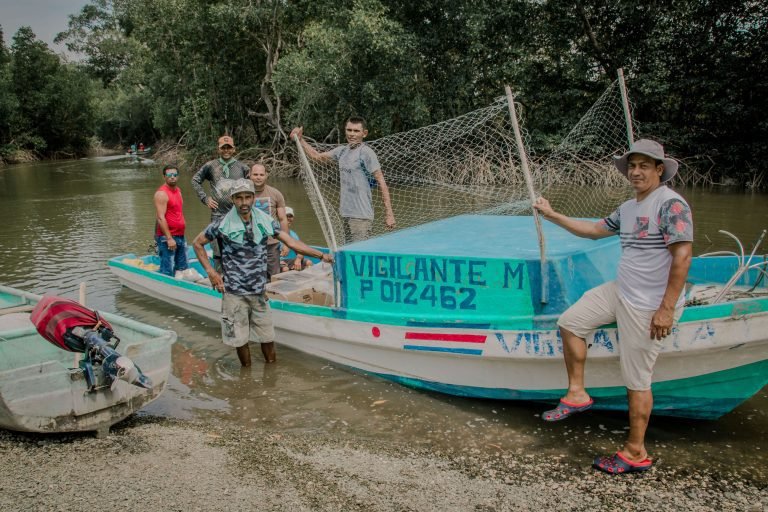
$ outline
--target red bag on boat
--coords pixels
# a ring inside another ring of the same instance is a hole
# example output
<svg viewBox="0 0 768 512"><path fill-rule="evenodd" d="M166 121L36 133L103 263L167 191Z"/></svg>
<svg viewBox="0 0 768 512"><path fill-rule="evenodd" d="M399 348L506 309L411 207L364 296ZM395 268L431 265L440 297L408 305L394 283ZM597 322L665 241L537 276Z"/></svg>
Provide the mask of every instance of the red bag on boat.
<svg viewBox="0 0 768 512"><path fill-rule="evenodd" d="M79 338L73 337L70 330L78 326L87 329L93 329L98 324L112 330L111 325L99 316L97 312L91 310L72 300L46 294L38 303L30 314L30 319L35 326L39 334L47 340L61 349L73 352L85 352L85 345Z"/></svg>

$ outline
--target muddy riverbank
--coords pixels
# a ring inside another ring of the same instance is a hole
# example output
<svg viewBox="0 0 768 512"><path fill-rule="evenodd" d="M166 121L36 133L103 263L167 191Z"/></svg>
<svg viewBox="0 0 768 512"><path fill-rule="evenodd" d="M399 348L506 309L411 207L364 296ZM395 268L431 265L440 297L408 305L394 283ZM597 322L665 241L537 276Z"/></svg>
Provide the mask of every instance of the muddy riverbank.
<svg viewBox="0 0 768 512"><path fill-rule="evenodd" d="M221 422L191 422L148 416L133 417L113 428L112 434L103 440L88 434L64 435L40 435L0 432L0 510L46 510L69 511L98 508L158 511L284 511L424 511L599 510L768 511L768 490L763 486L732 474L679 470L675 465L660 459L652 470L642 475L609 476L593 471L587 461L515 453L413 448L406 442L377 442L352 436L284 433L274 429L233 427Z"/></svg>

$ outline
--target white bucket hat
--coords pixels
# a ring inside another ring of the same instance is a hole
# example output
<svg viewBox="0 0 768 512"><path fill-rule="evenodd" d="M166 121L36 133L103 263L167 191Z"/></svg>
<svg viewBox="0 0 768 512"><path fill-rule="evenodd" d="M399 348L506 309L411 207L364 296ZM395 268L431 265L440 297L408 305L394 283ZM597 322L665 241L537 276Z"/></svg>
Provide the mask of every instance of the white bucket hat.
<svg viewBox="0 0 768 512"><path fill-rule="evenodd" d="M291 215L289 216L294 216L294 211L292 207L286 206L285 208L285 212L286 216Z"/></svg>
<svg viewBox="0 0 768 512"><path fill-rule="evenodd" d="M679 163L674 159L665 157L663 147L660 143L647 139L639 139L633 143L628 151L620 157L613 157L614 164L619 171L627 177L628 159L631 154L641 154L663 162L664 169L660 179L662 183L669 181L676 175L678 171Z"/></svg>

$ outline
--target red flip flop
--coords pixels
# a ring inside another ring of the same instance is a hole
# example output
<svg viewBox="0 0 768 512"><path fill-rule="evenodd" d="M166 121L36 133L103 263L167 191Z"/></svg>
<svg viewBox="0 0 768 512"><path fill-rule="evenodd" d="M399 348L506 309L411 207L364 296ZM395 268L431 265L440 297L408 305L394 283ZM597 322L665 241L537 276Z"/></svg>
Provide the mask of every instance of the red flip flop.
<svg viewBox="0 0 768 512"><path fill-rule="evenodd" d="M551 422L563 420L574 414L585 411L591 408L594 402L594 401L591 397L588 401L580 404L576 404L560 399L559 403L555 409L549 410L542 413L542 419L545 421Z"/></svg>

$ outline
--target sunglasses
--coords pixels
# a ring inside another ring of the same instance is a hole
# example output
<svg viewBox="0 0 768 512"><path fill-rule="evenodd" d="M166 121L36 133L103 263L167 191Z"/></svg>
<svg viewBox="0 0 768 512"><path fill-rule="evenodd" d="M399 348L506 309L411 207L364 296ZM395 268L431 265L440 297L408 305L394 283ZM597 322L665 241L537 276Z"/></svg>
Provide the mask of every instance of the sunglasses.
<svg viewBox="0 0 768 512"><path fill-rule="evenodd" d="M172 172L170 173L166 173L166 177L177 177L178 175L178 173L174 173Z"/></svg>

